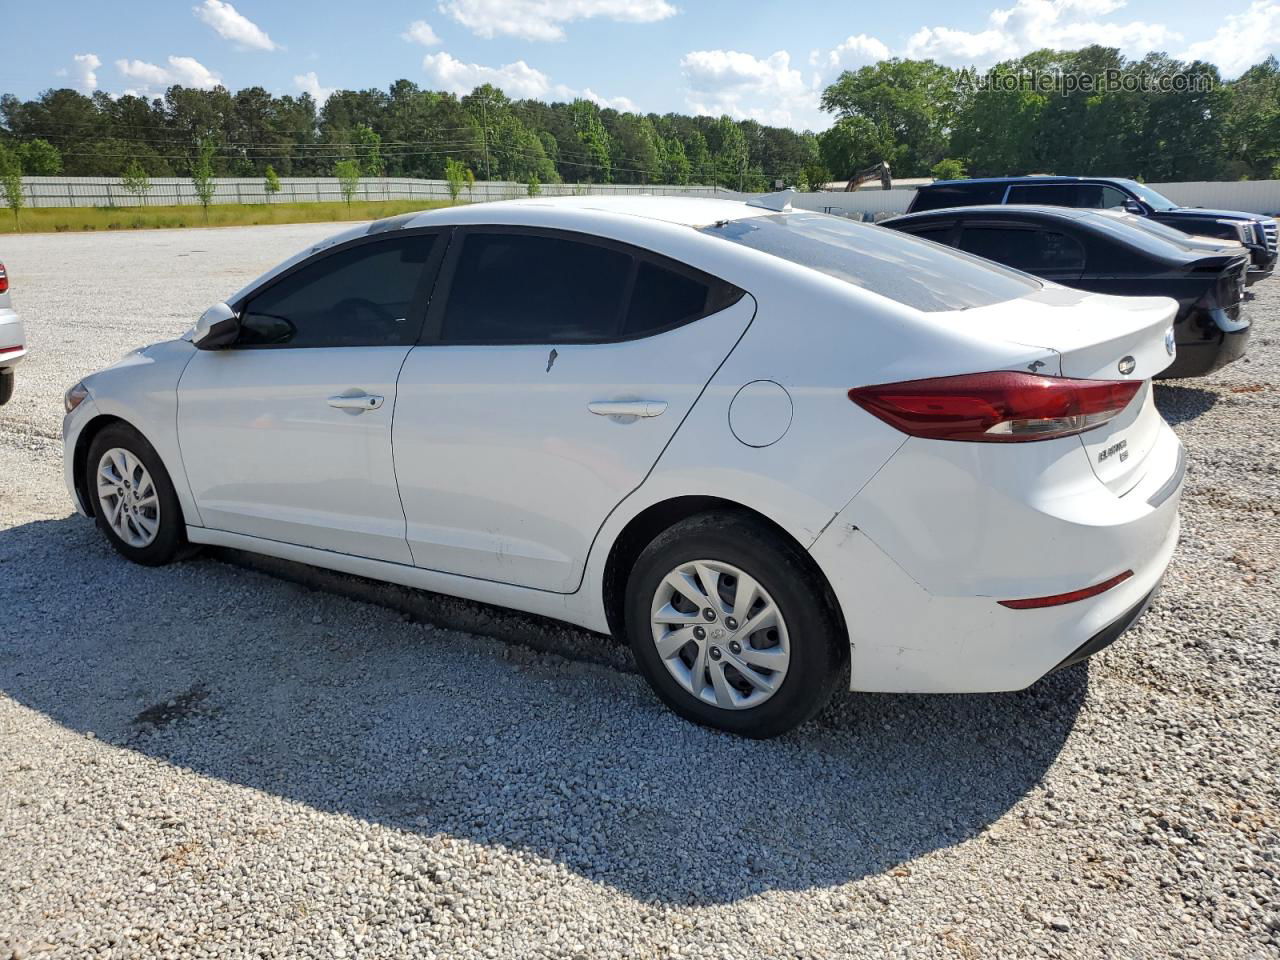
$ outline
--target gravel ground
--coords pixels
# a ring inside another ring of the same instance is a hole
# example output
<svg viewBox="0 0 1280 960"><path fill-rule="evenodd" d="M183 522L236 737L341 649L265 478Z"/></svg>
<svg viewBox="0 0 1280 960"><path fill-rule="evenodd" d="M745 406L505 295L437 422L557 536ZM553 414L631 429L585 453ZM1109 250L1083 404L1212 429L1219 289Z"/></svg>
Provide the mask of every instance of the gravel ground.
<svg viewBox="0 0 1280 960"><path fill-rule="evenodd" d="M947 697L844 695L809 726L772 743L749 742L686 725L660 707L614 641L503 611L219 553L157 571L128 565L69 506L60 471L60 392L80 376L140 344L180 332L202 308L335 226L304 226L6 238L1 248L32 342L14 400L0 414L0 957L742 957L1271 957L1280 953L1278 505L1280 501L1280 278L1255 287L1252 356L1211 378L1158 388L1158 403L1191 452L1182 541L1157 604L1131 633L1099 657L1013 695Z"/></svg>

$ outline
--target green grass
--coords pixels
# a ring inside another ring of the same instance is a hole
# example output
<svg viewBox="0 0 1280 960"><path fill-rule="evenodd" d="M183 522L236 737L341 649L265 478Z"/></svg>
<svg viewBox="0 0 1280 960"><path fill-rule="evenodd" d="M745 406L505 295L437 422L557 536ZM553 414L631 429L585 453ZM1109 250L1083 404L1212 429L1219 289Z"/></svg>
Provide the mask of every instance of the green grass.
<svg viewBox="0 0 1280 960"><path fill-rule="evenodd" d="M0 234L145 229L369 220L410 212L449 206L447 201L405 200L376 201L296 203L266 204L222 204L209 206L207 222L200 206L97 207L89 208L27 208L20 211L16 222L10 210L0 208Z"/></svg>

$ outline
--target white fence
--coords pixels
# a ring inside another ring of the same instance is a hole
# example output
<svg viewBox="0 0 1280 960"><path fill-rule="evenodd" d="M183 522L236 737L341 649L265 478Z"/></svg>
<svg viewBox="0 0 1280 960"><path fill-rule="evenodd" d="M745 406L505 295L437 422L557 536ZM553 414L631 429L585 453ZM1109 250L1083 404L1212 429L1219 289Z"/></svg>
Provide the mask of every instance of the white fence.
<svg viewBox="0 0 1280 960"><path fill-rule="evenodd" d="M149 188L140 198L125 189L119 177L23 177L27 205L31 207L115 207L193 205L200 203L190 178L156 178L149 181ZM337 178L280 178L281 191L269 196L262 178L215 178L212 204L245 203L249 204L336 201L344 200ZM406 178L361 178L352 200L448 200L449 194L447 181ZM542 184L541 195L552 196L583 194L646 194L736 197L737 193L713 186ZM475 183L471 190L463 189L460 199L475 201L503 199L528 196L526 183L490 181Z"/></svg>
<svg viewBox="0 0 1280 960"><path fill-rule="evenodd" d="M157 178L150 181L150 188L141 199L125 190L119 178L23 177L27 205L31 207L113 207L191 205L198 203L193 184L187 178ZM1151 186L1179 204L1276 215L1280 210L1280 180L1257 181L1156 183ZM277 203L339 201L344 200L337 178L281 178L279 194L267 195L262 178L216 178L212 203ZM805 193L797 196L792 205L800 208L866 218L905 212L914 193L913 189ZM705 196L736 199L745 195L717 186L562 184L543 184L540 189L543 196L588 194ZM447 181L406 178L361 178L353 200L443 200L449 197ZM475 183L471 190L462 190L461 199L472 201L506 199L528 195L524 183L491 181Z"/></svg>

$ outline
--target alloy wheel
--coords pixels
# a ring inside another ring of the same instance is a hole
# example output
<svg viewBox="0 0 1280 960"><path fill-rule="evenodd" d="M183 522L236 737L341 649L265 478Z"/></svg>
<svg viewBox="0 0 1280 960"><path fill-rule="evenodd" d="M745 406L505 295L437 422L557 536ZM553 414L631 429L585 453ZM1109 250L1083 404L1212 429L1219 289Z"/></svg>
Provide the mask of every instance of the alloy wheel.
<svg viewBox="0 0 1280 960"><path fill-rule="evenodd" d="M160 529L160 506L158 493L151 477L146 468L134 454L124 448L111 448L101 456L97 470L97 490L100 507L107 523L117 536L130 547L141 548L149 546L156 538Z"/></svg>
<svg viewBox="0 0 1280 960"><path fill-rule="evenodd" d="M790 664L790 644L785 620L773 599L756 580L732 564L711 560L696 560L680 564L663 578L654 596L650 616L653 641L667 670L686 691L707 704L726 709L750 709L767 701L781 686Z"/></svg>

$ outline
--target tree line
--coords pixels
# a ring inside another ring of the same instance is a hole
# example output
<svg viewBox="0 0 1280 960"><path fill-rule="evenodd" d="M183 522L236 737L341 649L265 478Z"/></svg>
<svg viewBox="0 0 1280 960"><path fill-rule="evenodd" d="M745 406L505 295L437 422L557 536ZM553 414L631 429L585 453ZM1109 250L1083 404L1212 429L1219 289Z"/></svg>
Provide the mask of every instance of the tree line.
<svg viewBox="0 0 1280 960"><path fill-rule="evenodd" d="M1130 176L1150 181L1280 178L1280 65L1273 56L1226 83L1212 64L1180 62L1158 52L1133 61L1112 48L1093 46L1075 51L1041 50L997 65L988 76L1014 78L1030 74L1133 78L1179 75L1197 80L1188 90L1153 92L1120 82L1115 89L1032 89L1014 82L975 89L972 74L927 60L892 59L843 73L821 93L820 104L835 120L821 135L731 118L617 111L582 99L558 103L512 98L486 84L461 97L398 80L387 89L338 90L321 106L308 94L275 96L262 88L200 90L175 86L156 99L52 89L31 100L0 96L0 174L138 177L177 176L398 176L448 179L453 186L473 179L519 181L535 193L540 183L711 184L752 191L772 189L777 180L804 190L886 160L897 177L1055 173Z"/></svg>

